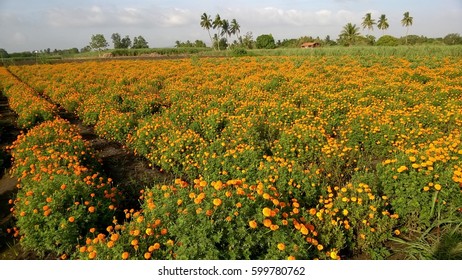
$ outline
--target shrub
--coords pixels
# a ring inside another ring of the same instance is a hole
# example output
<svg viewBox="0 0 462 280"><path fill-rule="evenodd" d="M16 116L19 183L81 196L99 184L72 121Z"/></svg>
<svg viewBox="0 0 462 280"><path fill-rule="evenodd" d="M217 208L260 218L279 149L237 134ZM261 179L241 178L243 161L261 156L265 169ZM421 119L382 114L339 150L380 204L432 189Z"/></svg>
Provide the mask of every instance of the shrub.
<svg viewBox="0 0 462 280"><path fill-rule="evenodd" d="M97 228L110 223L116 203L116 189L111 186L110 179L106 178L98 171L97 162L92 151L76 132L74 127L67 122L59 119L42 123L32 129L26 134L20 135L13 145L12 152L14 159L13 174L19 178L19 190L14 203L14 213L21 236L21 244L27 249L35 251L40 255L51 253L56 255L71 254L77 244L83 241L83 237L93 228Z"/></svg>

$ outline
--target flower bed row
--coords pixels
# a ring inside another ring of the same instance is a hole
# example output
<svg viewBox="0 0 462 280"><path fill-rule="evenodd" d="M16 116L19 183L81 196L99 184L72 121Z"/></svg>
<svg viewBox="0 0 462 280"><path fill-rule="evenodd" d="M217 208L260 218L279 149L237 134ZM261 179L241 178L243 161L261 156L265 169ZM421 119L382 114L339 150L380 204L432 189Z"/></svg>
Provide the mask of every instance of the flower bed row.
<svg viewBox="0 0 462 280"><path fill-rule="evenodd" d="M15 77L4 67L0 67L0 90L8 97L9 105L18 115L17 124L20 128L30 128L41 122L53 119L57 112L57 107L49 102L38 96L35 90L20 81Z"/></svg>
<svg viewBox="0 0 462 280"><path fill-rule="evenodd" d="M99 164L87 142L83 140L74 127L64 120L58 118L52 121L47 121L31 129L25 134L20 135L12 146L12 154L14 161L12 172L14 176L19 178L17 197L10 202L14 205L12 209L20 232L20 240L24 248L32 250L41 255L51 253L57 256L69 256L84 239L89 230L96 230L111 222L117 206L118 191L112 186L110 178L106 178L101 172Z"/></svg>

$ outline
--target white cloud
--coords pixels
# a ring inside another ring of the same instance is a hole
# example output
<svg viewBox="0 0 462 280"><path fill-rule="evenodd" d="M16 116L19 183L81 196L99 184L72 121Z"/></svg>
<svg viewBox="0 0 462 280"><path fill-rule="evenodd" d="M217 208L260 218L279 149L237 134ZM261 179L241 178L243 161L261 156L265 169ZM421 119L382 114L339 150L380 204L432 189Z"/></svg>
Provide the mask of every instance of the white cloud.
<svg viewBox="0 0 462 280"><path fill-rule="evenodd" d="M158 22L160 26L167 27L171 27L184 26L194 22L195 18L193 14L190 10L175 8L174 9L170 9L158 12L158 15L160 19Z"/></svg>
<svg viewBox="0 0 462 280"><path fill-rule="evenodd" d="M83 27L105 27L110 26L115 27L122 26L132 26L143 27L145 26L174 27L187 25L196 20L192 12L186 9L172 8L161 8L155 7L140 9L131 7L115 8L106 7L105 10L98 6L94 6L87 8L74 8L70 9L60 8L54 8L48 11L47 16L49 25L56 27L67 28L72 27L76 28Z"/></svg>
<svg viewBox="0 0 462 280"><path fill-rule="evenodd" d="M54 27L61 27L65 28L70 27L89 27L101 25L107 22L108 20L106 13L98 6L93 6L89 8L75 8L71 9L59 8L53 8L47 12L48 24Z"/></svg>

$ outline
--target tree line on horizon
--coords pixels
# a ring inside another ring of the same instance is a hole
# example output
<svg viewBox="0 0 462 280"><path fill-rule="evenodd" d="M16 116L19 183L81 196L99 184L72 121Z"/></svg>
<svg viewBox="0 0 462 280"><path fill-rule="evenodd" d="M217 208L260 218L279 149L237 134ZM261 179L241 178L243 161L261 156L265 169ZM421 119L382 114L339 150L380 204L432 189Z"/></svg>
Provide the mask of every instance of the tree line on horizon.
<svg viewBox="0 0 462 280"><path fill-rule="evenodd" d="M278 48L296 48L301 46L305 42L317 42L325 46L344 45L342 46L361 45L394 46L401 45L434 44L457 45L462 44L462 36L458 33L451 33L441 38L428 38L425 36L413 35L409 35L409 29L413 24L413 18L409 12L405 12L401 21L401 25L406 28L406 36L397 38L390 35L386 35L385 32L390 26L388 19L384 13L377 20L372 18L372 13L366 13L362 19L361 26L363 30L367 29L367 35L361 35L359 26L350 22L343 26L337 40L332 40L328 34L324 40L318 37L306 36L302 36L298 38L286 39L275 41L274 37L270 34L261 34L255 39L250 31L241 36L241 26L235 18L230 21L226 19L222 19L220 15L216 14L213 20L210 15L205 12L200 16L200 26L207 31L211 42L211 48L215 50L224 50L230 48L241 48L246 49L261 48L265 49ZM53 51L49 48L37 51L29 51L8 53L5 49L0 48L0 58L19 57L32 57L38 54L59 55L69 55L93 51L100 51L108 48L109 44L103 34L93 34L88 45L80 49L76 48L64 49L61 50L55 49ZM124 38L118 33L113 33L111 37L114 49L148 49L149 45L142 35L133 37L133 41L127 34ZM201 40L196 40L192 43L189 39L185 42L178 40L174 43L176 48L207 48L206 43ZM369 32L374 30L374 25L382 31L382 35L378 40ZM233 42L229 42L233 34L237 37ZM212 37L211 30L215 31Z"/></svg>

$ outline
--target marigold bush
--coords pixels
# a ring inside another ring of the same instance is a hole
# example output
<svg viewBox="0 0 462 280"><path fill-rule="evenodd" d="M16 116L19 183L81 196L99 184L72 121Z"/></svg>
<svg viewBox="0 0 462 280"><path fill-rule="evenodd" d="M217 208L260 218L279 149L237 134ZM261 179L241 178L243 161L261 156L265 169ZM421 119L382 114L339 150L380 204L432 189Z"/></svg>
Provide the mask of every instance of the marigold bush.
<svg viewBox="0 0 462 280"><path fill-rule="evenodd" d="M17 226L20 231L21 244L27 249L33 250L39 254L53 253L57 255L72 253L90 228L98 228L111 222L113 215L109 205L117 205L118 191L110 184L110 180L101 173L93 152L88 145L68 122L60 119L43 123L33 128L26 133L19 136L12 146L12 155L14 159L13 174L19 178L18 191L12 210L17 220Z"/></svg>

